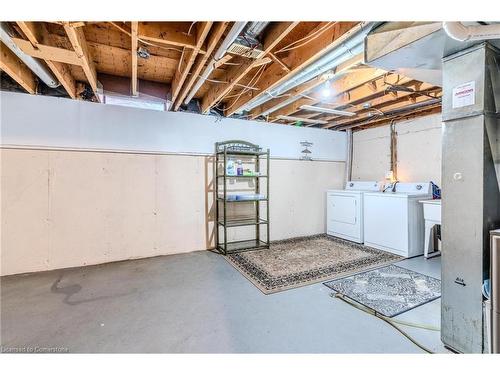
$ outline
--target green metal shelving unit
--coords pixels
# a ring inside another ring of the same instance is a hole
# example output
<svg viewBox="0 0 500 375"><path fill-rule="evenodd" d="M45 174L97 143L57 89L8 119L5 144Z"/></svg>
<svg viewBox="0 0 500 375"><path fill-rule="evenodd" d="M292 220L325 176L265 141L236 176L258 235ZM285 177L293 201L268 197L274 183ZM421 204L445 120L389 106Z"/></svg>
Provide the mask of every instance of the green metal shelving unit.
<svg viewBox="0 0 500 375"><path fill-rule="evenodd" d="M215 147L214 175L216 211L216 250L225 255L232 253L257 249L269 248L269 160L269 149L265 152L257 145L242 140L231 140L223 142L216 142ZM227 180L233 179L240 181L254 179L254 194L261 194L261 188L265 185L265 198L260 199L228 200ZM245 158L253 163L255 175L226 175L228 158ZM252 239L233 241L227 241L227 234L228 228L241 227L244 226L255 226L255 235ZM228 218L228 205L244 203L253 202L254 214L247 218ZM261 160L266 161L265 174L261 174ZM266 204L265 217L261 218L261 204ZM264 241L261 237L262 231L260 226L265 226L266 235ZM265 179L265 183L260 182Z"/></svg>

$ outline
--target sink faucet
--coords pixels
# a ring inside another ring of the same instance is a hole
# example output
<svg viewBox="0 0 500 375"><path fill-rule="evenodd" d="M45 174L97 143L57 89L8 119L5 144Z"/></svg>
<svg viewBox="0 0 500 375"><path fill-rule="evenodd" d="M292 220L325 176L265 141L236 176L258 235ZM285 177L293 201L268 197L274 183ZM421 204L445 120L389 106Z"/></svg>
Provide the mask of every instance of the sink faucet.
<svg viewBox="0 0 500 375"><path fill-rule="evenodd" d="M394 194L396 191L396 186L399 182L400 181L395 181L392 185L392 190L391 190Z"/></svg>

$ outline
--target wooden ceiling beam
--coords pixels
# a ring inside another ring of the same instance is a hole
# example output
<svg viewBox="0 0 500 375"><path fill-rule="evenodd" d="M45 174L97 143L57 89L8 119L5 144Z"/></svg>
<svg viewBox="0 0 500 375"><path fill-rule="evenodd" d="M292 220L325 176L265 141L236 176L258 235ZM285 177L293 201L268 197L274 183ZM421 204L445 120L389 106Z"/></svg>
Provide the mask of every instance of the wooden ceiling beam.
<svg viewBox="0 0 500 375"><path fill-rule="evenodd" d="M138 35L140 39L161 44L190 48L196 48L197 43L196 36L193 34L189 35L182 30L177 29L169 23L165 22L161 23L157 22L139 22L138 27ZM202 53L206 52L199 49Z"/></svg>
<svg viewBox="0 0 500 375"><path fill-rule="evenodd" d="M292 97L297 97L308 93L320 85L326 84L325 82L331 79L331 75L323 74L314 79L304 83L290 90L282 97L272 99L253 109L250 113L250 118L254 119L261 115L262 113L267 112L280 105ZM363 59L362 54L359 54L337 67L334 73L337 77L337 81L355 67L362 63ZM373 75L375 71L380 71L380 76L386 72L372 68L367 69L363 69L359 71L360 74L355 76L360 81L364 79L373 79L365 77L368 76ZM338 87L335 92L339 92ZM349 87L353 88L352 83Z"/></svg>
<svg viewBox="0 0 500 375"><path fill-rule="evenodd" d="M362 71L346 75L337 80L331 82L329 87L330 91L334 93L333 97L326 99L320 91L311 92L307 97L301 98L292 103L273 112L271 121L280 115L290 115L300 110L301 105L314 105L320 103L324 106L334 109L343 109L339 107L348 105L353 102L360 100L370 95L376 95L376 93L368 92L363 85L367 82L371 81L376 82L379 88L379 94L383 94L385 87L383 84L384 76L388 73L379 69L363 69ZM390 75L386 77L393 83L401 81L396 76L389 79ZM411 81L408 78L406 82Z"/></svg>
<svg viewBox="0 0 500 375"><path fill-rule="evenodd" d="M421 103L434 99L414 93L413 94L409 93L408 95L395 99L390 94L384 95L384 97L379 99L379 105L360 110L355 117L345 118L336 117L340 121L331 122L323 127L325 128L337 128L356 123L367 119L368 114L376 111L387 112L402 109L410 104ZM441 97L441 88L437 87L431 88L437 93L436 98ZM324 121L331 121L327 116Z"/></svg>
<svg viewBox="0 0 500 375"><path fill-rule="evenodd" d="M425 106L416 110L411 111L397 114L389 116L376 120L371 120L358 123L354 125L347 126L343 129L341 128L335 130L344 130L351 129L354 131L358 131L381 126L387 124L392 121L405 121L414 118L421 117L441 112L441 103L432 105Z"/></svg>
<svg viewBox="0 0 500 375"><path fill-rule="evenodd" d="M399 92L397 96L395 97L393 92L384 93L384 95L365 100L361 103L349 107L349 111L358 113L358 117L351 117L348 119L344 117L335 115L323 116L323 119L327 121L331 121L336 119L340 121L352 121L356 119L360 116L371 111L376 111L389 103L398 103L402 101L409 101L416 104L418 97L426 97L413 92L403 92ZM440 92L439 87L426 83L425 83L422 90L434 93ZM421 82L415 81L411 81L408 83L401 86L416 89L416 85Z"/></svg>
<svg viewBox="0 0 500 375"><path fill-rule="evenodd" d="M198 56L196 63L186 83L183 87L180 96L179 94L175 103L174 102L173 110L176 111L180 106L187 95L198 78L207 61L211 55L221 38L224 32L229 24L229 22L219 22L213 27L209 38L208 38L206 54Z"/></svg>
<svg viewBox="0 0 500 375"><path fill-rule="evenodd" d="M343 22L331 23L331 27L328 22L322 22L313 30L308 35L315 33L316 36L310 42L287 51L285 56L281 60L286 66L290 68L290 72L285 72L279 64L271 64L266 70L256 84L260 91L248 92L241 96L237 101L232 104L230 110L226 111L224 115L228 116L241 111L244 106L251 100L262 95L276 86L285 81L302 69L328 52L336 46L337 39L354 27L358 22ZM281 57L276 51L277 56Z"/></svg>
<svg viewBox="0 0 500 375"><path fill-rule="evenodd" d="M368 128L379 126L388 123L393 120L405 121L403 120L408 119L424 116L431 114L441 112L441 103L437 103L426 105L422 101L422 107L415 109L410 109L406 112L402 112L377 119L372 119L359 122L339 127L333 130L339 130L356 129L357 131L359 127Z"/></svg>
<svg viewBox="0 0 500 375"><path fill-rule="evenodd" d="M31 42L24 39L18 38L11 38L17 46L26 54L33 57L41 59L59 62L67 64L76 65L81 65L81 61L75 52L67 49L40 44L38 44L35 48Z"/></svg>
<svg viewBox="0 0 500 375"><path fill-rule="evenodd" d="M100 100L97 90L97 75L95 66L87 44L83 30L81 27L75 27L71 26L69 22L64 22L64 28L73 47L77 55L81 61L81 65L84 71L86 77L93 91L97 101L101 101Z"/></svg>
<svg viewBox="0 0 500 375"><path fill-rule="evenodd" d="M47 65L67 92L71 98L76 99L76 83L67 64L55 61L44 60ZM51 38L44 25L40 23L20 21L16 21L17 24L28 39L36 48L39 44L51 45Z"/></svg>
<svg viewBox="0 0 500 375"><path fill-rule="evenodd" d="M370 99L356 105L349 106L349 111L358 113L358 117L353 117L346 119L345 117L333 115L323 117L324 120L331 121L337 119L341 121L354 120L366 113L380 108L390 103L398 102L406 100L412 101L415 103L418 96L415 92L403 92L399 92L396 97L393 96L393 92L388 92L381 96ZM440 91L438 87L427 83L422 86L422 90L432 92ZM411 81L408 83L401 86L409 88L415 88L417 81Z"/></svg>
<svg viewBox="0 0 500 375"><path fill-rule="evenodd" d="M138 21L132 21L131 24L131 93L134 97L138 96L138 57L137 53L138 47Z"/></svg>
<svg viewBox="0 0 500 375"><path fill-rule="evenodd" d="M227 83L223 85L214 83L202 99L201 109L202 113L207 113L210 109L227 95L249 72L261 63L261 59L274 49L279 42L292 30L300 23L298 22L277 22L269 25L263 40L263 50L255 60L248 59L240 65L236 65L229 68L226 75L225 80Z"/></svg>
<svg viewBox="0 0 500 375"><path fill-rule="evenodd" d="M2 42L0 40L0 70L4 71L7 74L21 86L30 94L36 94L36 82L35 77L31 70Z"/></svg>
<svg viewBox="0 0 500 375"><path fill-rule="evenodd" d="M211 28L214 22L201 22L196 24L196 43L195 47L184 52L182 55L181 61L179 62L179 66L173 78L171 87L172 91L171 96L174 103L194 63L199 51L200 51Z"/></svg>

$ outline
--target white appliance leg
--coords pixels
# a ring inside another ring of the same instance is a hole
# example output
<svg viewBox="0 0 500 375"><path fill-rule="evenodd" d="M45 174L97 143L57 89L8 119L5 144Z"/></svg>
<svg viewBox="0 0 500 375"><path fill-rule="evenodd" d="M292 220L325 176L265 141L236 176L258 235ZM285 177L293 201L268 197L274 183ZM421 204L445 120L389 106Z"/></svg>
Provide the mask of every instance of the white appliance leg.
<svg viewBox="0 0 500 375"><path fill-rule="evenodd" d="M434 234L433 227L434 225L432 221L426 220L425 223L425 229L424 240L425 238L424 245L424 256L427 260L429 254L429 250L431 245L431 241L433 244L433 240Z"/></svg>

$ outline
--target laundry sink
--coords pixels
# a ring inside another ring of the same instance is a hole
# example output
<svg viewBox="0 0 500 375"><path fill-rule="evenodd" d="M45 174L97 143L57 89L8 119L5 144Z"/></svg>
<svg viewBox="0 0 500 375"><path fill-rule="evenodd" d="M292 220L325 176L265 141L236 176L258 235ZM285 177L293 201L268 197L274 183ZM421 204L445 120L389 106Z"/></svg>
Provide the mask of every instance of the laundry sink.
<svg viewBox="0 0 500 375"><path fill-rule="evenodd" d="M435 199L433 200L423 200L419 202L423 204L424 214L424 220L428 220L441 223L441 200L439 199Z"/></svg>

